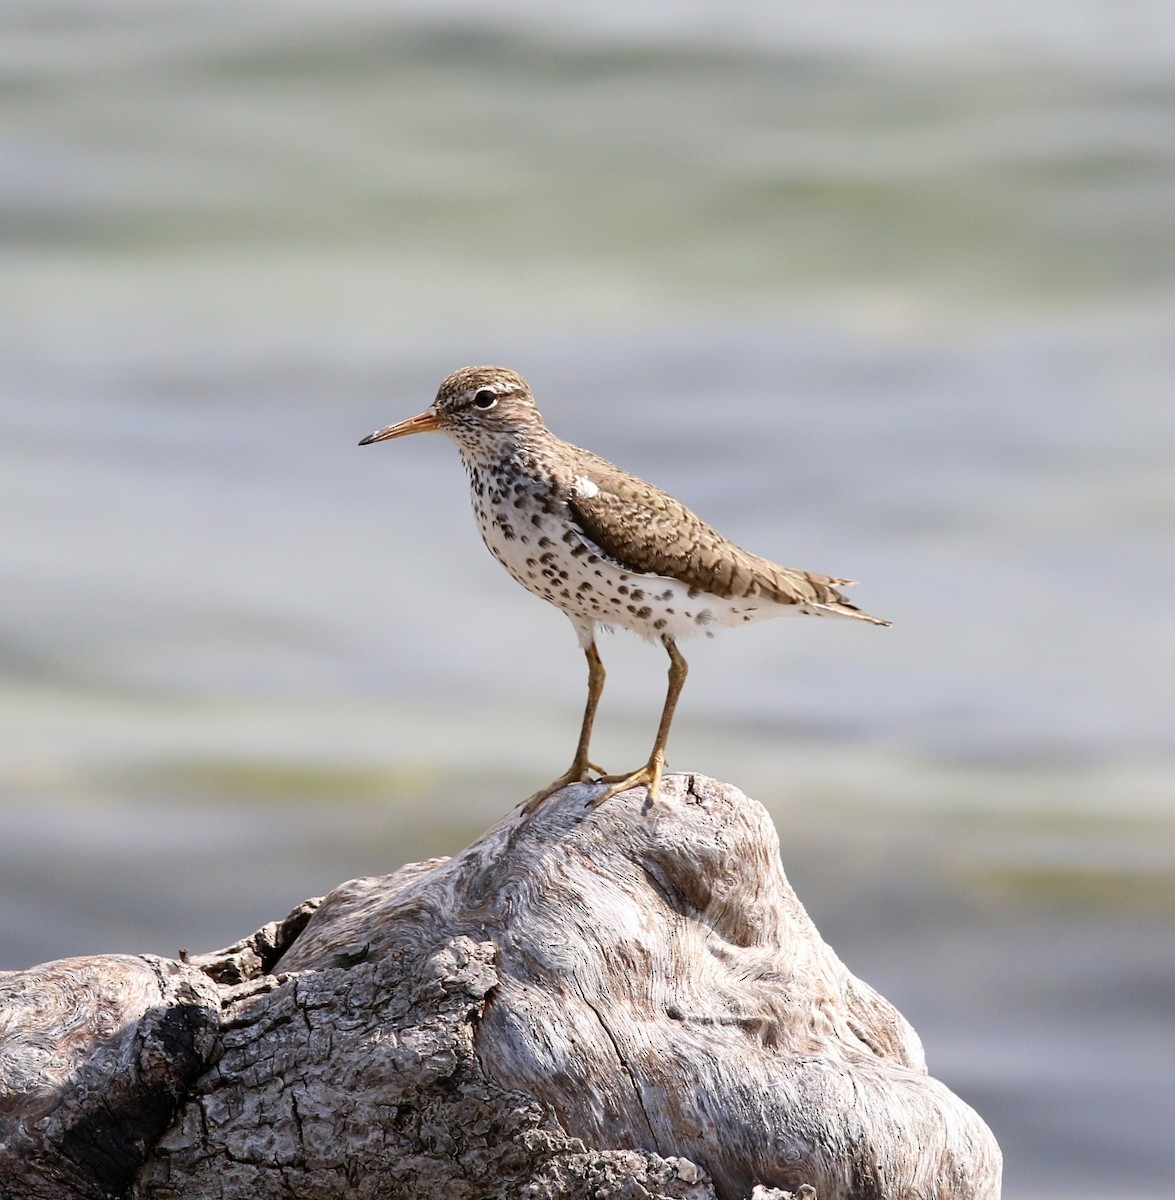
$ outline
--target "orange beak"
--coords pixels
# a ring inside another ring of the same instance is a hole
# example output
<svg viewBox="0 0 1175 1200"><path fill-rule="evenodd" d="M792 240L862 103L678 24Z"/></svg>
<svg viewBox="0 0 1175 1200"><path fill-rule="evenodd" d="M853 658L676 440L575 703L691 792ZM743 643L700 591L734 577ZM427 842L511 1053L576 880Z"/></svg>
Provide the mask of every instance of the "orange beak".
<svg viewBox="0 0 1175 1200"><path fill-rule="evenodd" d="M358 444L362 446L367 444L423 432L436 431L439 427L439 417L430 410L376 431L361 440Z"/></svg>

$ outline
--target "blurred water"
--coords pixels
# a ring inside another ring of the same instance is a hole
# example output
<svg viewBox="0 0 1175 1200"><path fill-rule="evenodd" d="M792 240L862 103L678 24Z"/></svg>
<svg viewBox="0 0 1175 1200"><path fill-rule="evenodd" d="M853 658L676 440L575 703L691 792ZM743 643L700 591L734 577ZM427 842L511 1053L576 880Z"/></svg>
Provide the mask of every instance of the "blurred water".
<svg viewBox="0 0 1175 1200"><path fill-rule="evenodd" d="M671 746L674 766L733 780L773 809L799 893L850 966L897 1002L923 1034L933 1069L982 1110L1006 1148L1010 1197L1170 1194L1175 817L1172 323L1175 270L1175 14L1162 4L801 6L606 4L553 20L546 5L0 4L0 667L0 967L100 949L174 951L226 943L344 878L457 847L566 763L583 703L583 664L565 619L516 588L479 546L456 453L441 438L356 449L369 429L421 409L454 366L498 360L527 374L554 429L671 489L731 536L780 562L861 578L857 599L894 629L779 621L688 647L692 671ZM596 750L615 769L645 755L663 690L663 656L621 635L603 645L609 677Z"/></svg>

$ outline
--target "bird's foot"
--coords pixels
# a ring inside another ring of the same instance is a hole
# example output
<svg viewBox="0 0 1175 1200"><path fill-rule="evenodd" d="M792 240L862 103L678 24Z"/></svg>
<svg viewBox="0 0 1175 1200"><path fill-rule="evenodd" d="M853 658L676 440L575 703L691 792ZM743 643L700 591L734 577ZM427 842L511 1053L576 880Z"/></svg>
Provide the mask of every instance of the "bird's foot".
<svg viewBox="0 0 1175 1200"><path fill-rule="evenodd" d="M549 797L572 783L593 783L592 772L602 775L603 769L590 762L576 762L562 775L549 785L536 792L522 804L522 813L528 814L534 811Z"/></svg>
<svg viewBox="0 0 1175 1200"><path fill-rule="evenodd" d="M660 754L655 753L648 763L633 773L625 775L604 775L597 782L611 785L589 801L589 807L594 808L598 807L614 796L635 787L647 785L648 803L655 803L658 799L664 760Z"/></svg>

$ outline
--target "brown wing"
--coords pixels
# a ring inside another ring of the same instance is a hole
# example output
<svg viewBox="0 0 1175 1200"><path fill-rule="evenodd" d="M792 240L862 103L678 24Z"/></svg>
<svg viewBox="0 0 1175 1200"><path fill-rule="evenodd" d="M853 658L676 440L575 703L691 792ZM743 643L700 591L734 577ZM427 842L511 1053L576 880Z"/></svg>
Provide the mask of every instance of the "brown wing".
<svg viewBox="0 0 1175 1200"><path fill-rule="evenodd" d="M673 497L586 451L576 466L588 486L573 486L567 500L571 515L587 537L611 558L638 572L672 577L700 590L724 598L747 598L761 595L778 603L812 605L840 614L885 623L861 613L835 586L853 582L783 567L749 553L725 538Z"/></svg>

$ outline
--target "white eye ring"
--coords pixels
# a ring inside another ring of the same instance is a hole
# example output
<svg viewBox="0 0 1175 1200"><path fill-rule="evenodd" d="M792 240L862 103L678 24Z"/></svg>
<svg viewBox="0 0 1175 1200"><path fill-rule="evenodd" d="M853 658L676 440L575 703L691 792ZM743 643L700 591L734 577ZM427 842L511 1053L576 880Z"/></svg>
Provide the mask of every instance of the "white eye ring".
<svg viewBox="0 0 1175 1200"><path fill-rule="evenodd" d="M495 407L498 402L499 397L496 393L489 389L484 388L479 390L474 394L473 401L474 406L480 410L487 411Z"/></svg>

